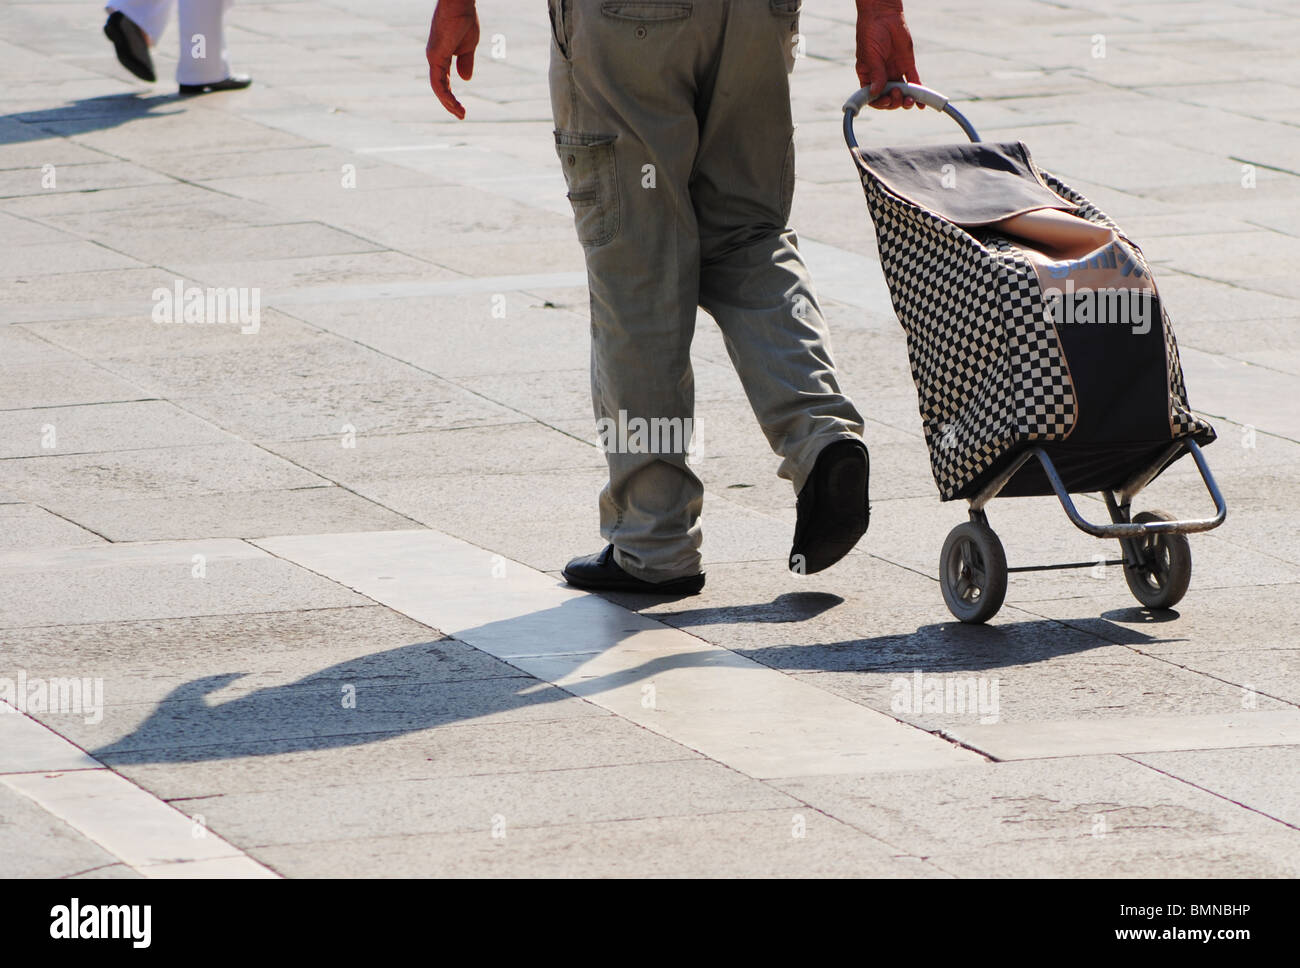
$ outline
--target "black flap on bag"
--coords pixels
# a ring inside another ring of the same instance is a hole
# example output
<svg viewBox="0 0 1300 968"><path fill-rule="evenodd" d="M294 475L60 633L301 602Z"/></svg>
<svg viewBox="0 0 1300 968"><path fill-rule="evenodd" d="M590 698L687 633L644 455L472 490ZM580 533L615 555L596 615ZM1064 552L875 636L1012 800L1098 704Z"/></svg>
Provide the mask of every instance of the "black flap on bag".
<svg viewBox="0 0 1300 968"><path fill-rule="evenodd" d="M1003 143L982 142L931 146L906 146L874 149L861 147L855 151L859 162L891 192L964 227L980 227L1026 212L1047 208L1073 212L1077 207L1054 192L1040 179L1023 142Z"/></svg>

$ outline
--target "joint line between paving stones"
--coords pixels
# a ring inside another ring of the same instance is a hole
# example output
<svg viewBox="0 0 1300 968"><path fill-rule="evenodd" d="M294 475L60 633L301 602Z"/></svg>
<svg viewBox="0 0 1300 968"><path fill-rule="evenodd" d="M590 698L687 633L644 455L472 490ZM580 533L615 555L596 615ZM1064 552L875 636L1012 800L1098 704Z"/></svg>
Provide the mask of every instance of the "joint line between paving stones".
<svg viewBox="0 0 1300 968"><path fill-rule="evenodd" d="M110 538L89 526L73 520L65 515L43 504L32 502L34 506L78 528L96 536L109 543L112 543Z"/></svg>
<svg viewBox="0 0 1300 968"><path fill-rule="evenodd" d="M396 730L389 729L365 730L342 733L314 733L297 736L284 736L248 742L246 746L273 745L280 743L292 743L303 740L318 740L323 741L360 736L371 737L371 741L379 741L411 735L411 730ZM488 723L463 720L436 724L424 728L436 728L440 730L506 725L538 725L573 723L573 717L555 717L503 723ZM239 743L203 743L177 747L140 747L122 751L122 756L180 749L188 751L196 751L231 748ZM312 752L334 748L326 744L322 746L314 745L301 750L290 750L289 752ZM589 718L616 717L615 713L598 706L601 715ZM253 752L236 755L245 756L276 755L277 750L266 754ZM190 761L180 760L161 760L160 764ZM123 762L123 766L132 766L140 764ZM545 683L553 688L561 688L549 683ZM42 772L38 771L13 771L18 772Z"/></svg>
<svg viewBox="0 0 1300 968"><path fill-rule="evenodd" d="M247 439L237 434L207 417L184 406L175 400L154 397L150 399L157 399L174 407L179 411L206 425L232 437L234 441L243 443L264 453L276 460L280 460L305 472L321 480L326 481L367 503L380 507L392 514L420 528L425 527L422 523L399 511L380 502L364 496L352 488L347 486L284 456L273 451L259 442ZM85 362L105 372L114 378L133 385L143 392L149 391L130 377L115 372L103 366L96 360L80 353L75 350L70 350L73 354ZM212 445L176 445L182 447L210 446ZM78 522L64 518L77 526L82 527ZM61 349L67 349L53 343L49 344ZM128 544L131 542L110 542L116 544ZM62 455L39 455L52 457ZM324 332L319 327L312 327ZM238 540L247 540L245 537Z"/></svg>
<svg viewBox="0 0 1300 968"><path fill-rule="evenodd" d="M1123 758L1170 778L1233 804L1237 806L1276 822L1290 829L1300 831L1300 826L1287 821L1221 793L1203 786L1185 778L1136 759L1136 755L1149 755L1147 754L1118 754Z"/></svg>
<svg viewBox="0 0 1300 968"><path fill-rule="evenodd" d="M1229 159L1236 162L1288 175L1294 177L1300 177L1300 172L1270 164L1230 155ZM1288 233L1280 233L1280 230L1274 229L1265 226L1263 227L1280 234L1290 234Z"/></svg>
<svg viewBox="0 0 1300 968"><path fill-rule="evenodd" d="M30 720L56 737L58 741L75 749L97 766L87 766L74 769L13 771L0 776L11 776L54 773L107 772L127 783L142 795L155 802L166 805L187 822L193 824L192 818L117 770L93 756L83 747L46 723L14 708L13 712ZM52 810L26 790L9 786L10 790L20 794L33 803L43 812L97 845L106 852L117 858L119 863L145 876L145 871L131 863L91 833L82 829L67 818ZM232 856L249 857L246 851L224 837L216 830L211 831L231 848ZM262 864L266 869L271 870L268 865Z"/></svg>
<svg viewBox="0 0 1300 968"><path fill-rule="evenodd" d="M1193 674L1205 677L1243 690L1249 688L1257 695L1272 699L1294 708L1300 709L1300 701L1293 700L1259 690L1245 683L1234 682L1216 674L1195 669L1175 661L1171 658L1158 654L1145 652L1136 646L1126 645L1125 647L1130 649L1137 654L1160 661Z"/></svg>
<svg viewBox="0 0 1300 968"><path fill-rule="evenodd" d="M637 767L698 762L702 756L681 755L677 757L617 763L602 763L580 766L481 772L477 773L440 773L423 776L414 776L369 778L367 782L372 783L378 782L395 784L427 783L455 779L534 776L546 774L575 773L621 767ZM241 789L229 792L160 798L173 805L193 801L212 800L256 794L283 792L287 787L268 787L255 789ZM317 783L312 786L313 792L319 791L353 789L359 785L355 782ZM341 734L346 735L366 735L362 734Z"/></svg>
<svg viewBox="0 0 1300 968"><path fill-rule="evenodd" d="M224 612L191 614L167 617L160 619L124 619L109 621L63 622L57 623L8 627L0 631L11 633L31 630L73 628L105 625L110 626L117 625L138 624L142 622L184 620L208 618L225 618L284 615L339 609L368 608L376 607L377 603L366 604L314 606L259 612ZM99 547L91 545L72 550L84 550ZM116 542L120 545L129 545L129 542ZM212 539L195 539L195 541L214 540ZM229 539L243 541L249 539ZM178 543L186 543L183 539Z"/></svg>
<svg viewBox="0 0 1300 968"><path fill-rule="evenodd" d="M130 866L123 861L119 861L107 863L63 875L56 879L73 879L89 873L113 867L123 867L130 870Z"/></svg>
<svg viewBox="0 0 1300 968"><path fill-rule="evenodd" d="M455 273L466 278L473 278L466 274L418 255L386 245L348 229L314 219L303 219L298 214L278 207L272 201L254 200L190 179L149 168L147 164L115 154L101 148L93 148L96 152L122 163L142 168L160 175L172 182L240 202L261 205L296 220L255 226L257 228L305 224L320 225L363 242L372 247L369 251L390 251L399 253L419 262ZM152 265L124 251L116 249L74 229L47 223L39 216L23 215L19 217L44 227L59 231L93 244L138 263L141 267L148 266L185 278L183 274L161 263ZM268 131L282 134L286 132L241 115L233 115L244 121L258 125ZM69 135L55 134L54 137L62 138L81 147L87 147ZM357 152L332 145L313 145L307 147L322 147L333 148L352 154ZM333 253L337 255L364 254L363 250L356 253ZM278 261L276 257L262 257L268 261ZM278 258L287 259L296 256L283 256ZM57 194L73 194L71 191ZM20 198L29 196L10 196ZM88 190L94 192L102 189Z"/></svg>
<svg viewBox="0 0 1300 968"><path fill-rule="evenodd" d="M352 495L369 504L379 507L419 528L424 529L425 525L406 514L388 506L377 500L364 496L354 489L342 483L274 451L257 441L247 439L237 434L207 417L187 408L177 401L172 399L163 400L178 410L207 425L223 433L230 435L235 441L243 443L264 453L276 460L280 460L338 488ZM99 365L96 361L79 353L73 353L83 360L102 369L111 376L129 383L144 391L135 380L112 371ZM210 445L178 445L182 446L212 446ZM116 544L126 544L131 542L112 542ZM221 492L225 493L245 493L243 492ZM242 537L238 540L249 540ZM320 332L329 332L324 330ZM321 485L312 485L318 487Z"/></svg>
<svg viewBox="0 0 1300 968"><path fill-rule="evenodd" d="M116 399L110 400L96 400L65 404L51 404L26 407L0 407L0 413L76 408L80 407L107 406L145 402L171 402L159 397L147 397L127 400ZM44 366L49 364L45 362L10 364L15 368ZM33 336L42 337L26 329L25 323L14 323L14 327L21 327ZM62 350L66 348L45 340L49 346ZM0 458L6 460L25 459L19 456ZM90 362L89 358L79 356L78 358ZM59 451L60 456L67 452ZM111 371L105 371L115 376Z"/></svg>
<svg viewBox="0 0 1300 968"><path fill-rule="evenodd" d="M525 419L521 422L538 424L576 441L596 447L594 443L550 423L515 406L493 398L463 383L458 379L436 372L420 364L406 360L353 336L346 336L318 324L312 323L288 310L278 307L276 311L313 328L397 362L449 384L480 399L518 414ZM522 294L535 298L540 298L535 293L519 290ZM582 319L581 315L567 310L561 310Z"/></svg>
<svg viewBox="0 0 1300 968"><path fill-rule="evenodd" d="M915 859L923 863L929 863L928 857L917 854L900 845L892 843L881 836L861 826L856 822L836 816L831 810L815 806L811 802L776 785L781 779L760 781L782 794L789 797L813 812L819 814L836 823L841 824L854 830L874 841L887 847L903 856Z"/></svg>
<svg viewBox="0 0 1300 968"><path fill-rule="evenodd" d="M1130 643L1116 642L1110 637L1073 623L1070 619L1053 619L1027 606L1035 603L1022 603L1013 606L1029 614L1064 626L1072 630L1094 637L1108 645L1122 647L1136 655L1157 660L1195 675L1240 688L1245 688L1245 684L1230 681L1214 674L1190 668L1161 655L1144 651L1136 645ZM1257 694L1266 696L1294 708L1300 708L1300 702L1255 690Z"/></svg>
<svg viewBox="0 0 1300 968"><path fill-rule="evenodd" d="M756 807L746 810L731 809L700 811L684 814L651 814L548 823L513 824L510 829L519 830L542 831L610 824L625 824L643 821L690 821L697 818L728 816L753 813L784 813L792 807ZM351 843L375 841L399 841L420 837L481 833L482 827L467 827L441 831L421 831L370 836L365 835L315 840L284 842L267 842L250 845L249 851L320 844ZM852 823L840 819L786 791L776 790L794 801L796 810L801 807L812 813L821 815L832 822L844 826L893 851L896 858L914 859L923 863L931 863L930 859L890 843ZM934 864L936 869L955 876Z"/></svg>

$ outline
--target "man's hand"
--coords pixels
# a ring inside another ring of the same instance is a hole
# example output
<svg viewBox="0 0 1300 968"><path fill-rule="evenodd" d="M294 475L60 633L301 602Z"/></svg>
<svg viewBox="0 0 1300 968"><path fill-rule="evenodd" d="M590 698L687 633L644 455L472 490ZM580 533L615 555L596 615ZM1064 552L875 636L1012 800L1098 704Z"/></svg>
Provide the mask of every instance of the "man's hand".
<svg viewBox="0 0 1300 968"><path fill-rule="evenodd" d="M858 15L856 39L857 53L856 68L860 86L869 87L874 96L879 96L888 80L920 83L914 60L912 39L903 14L902 0L857 0ZM896 90L869 103L875 109L924 107Z"/></svg>
<svg viewBox="0 0 1300 968"><path fill-rule="evenodd" d="M452 60L455 56L457 72L462 80L470 80L473 70L474 54L480 35L474 0L438 0L432 19L426 50L431 88L445 108L460 120L465 118L465 109L452 93L450 87L450 69Z"/></svg>

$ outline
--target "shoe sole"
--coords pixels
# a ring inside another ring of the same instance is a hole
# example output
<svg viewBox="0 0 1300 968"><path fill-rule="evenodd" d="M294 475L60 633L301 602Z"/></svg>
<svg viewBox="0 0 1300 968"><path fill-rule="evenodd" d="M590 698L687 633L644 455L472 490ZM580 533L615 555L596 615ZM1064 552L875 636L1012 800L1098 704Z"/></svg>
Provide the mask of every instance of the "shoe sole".
<svg viewBox="0 0 1300 968"><path fill-rule="evenodd" d="M591 582L574 579L566 570L561 573L569 585L585 590L600 591L617 591L661 595L694 594L702 590L705 583L705 574L675 579L660 583L655 583L637 580L627 581L603 581Z"/></svg>
<svg viewBox="0 0 1300 968"><path fill-rule="evenodd" d="M825 570L838 562L852 550L866 533L869 525L869 457L865 449L854 448L841 455L825 470L822 490L817 496L818 516L809 528L801 547L791 551L790 570L803 574L812 574ZM803 567L798 567L801 556Z"/></svg>
<svg viewBox="0 0 1300 968"><path fill-rule="evenodd" d="M196 96L211 93L216 93L227 91L244 90L251 86L251 82L246 84L222 86L222 82L214 82L213 84L195 85L180 84L178 93L183 96Z"/></svg>
<svg viewBox="0 0 1300 968"><path fill-rule="evenodd" d="M106 37L113 43L116 56L122 66L139 79L149 82L156 82L156 74L152 67L151 62L136 62L129 39L117 20L105 24L103 31Z"/></svg>

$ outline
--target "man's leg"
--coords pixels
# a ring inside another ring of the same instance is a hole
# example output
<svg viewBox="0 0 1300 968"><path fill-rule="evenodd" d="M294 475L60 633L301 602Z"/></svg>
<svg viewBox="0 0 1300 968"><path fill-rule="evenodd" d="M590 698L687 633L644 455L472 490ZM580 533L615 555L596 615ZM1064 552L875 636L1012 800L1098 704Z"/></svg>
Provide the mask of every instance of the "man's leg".
<svg viewBox="0 0 1300 968"><path fill-rule="evenodd" d="M686 436L693 420L694 388L689 354L699 293L699 245L688 185L698 142L696 78L709 59L708 37L717 38L725 4L717 0L700 0L693 5L641 5L633 14L597 0L549 0L555 34L550 79L558 149L586 258L591 299L591 376L594 411L606 448L610 477L599 499L601 533L614 547L614 561L635 578L659 583L700 573L702 484L686 464Z"/></svg>
<svg viewBox="0 0 1300 968"><path fill-rule="evenodd" d="M167 24L171 9L177 0L111 0L106 5L106 10L111 13L116 11L120 12L145 32L151 44L156 45Z"/></svg>
<svg viewBox="0 0 1300 968"><path fill-rule="evenodd" d="M774 451L783 458L779 473L801 491L822 449L839 439L859 440L864 426L859 412L840 389L830 351L829 334L793 233L787 226L794 180L793 147L788 78L797 31L796 17L781 0L739 0L733 3L701 133L697 169L691 188L697 214L702 252L701 304L717 322L753 410Z"/></svg>
<svg viewBox="0 0 1300 968"><path fill-rule="evenodd" d="M183 85L204 85L224 80L231 74L224 32L224 15L233 0L179 0L180 57L177 69L177 82Z"/></svg>

